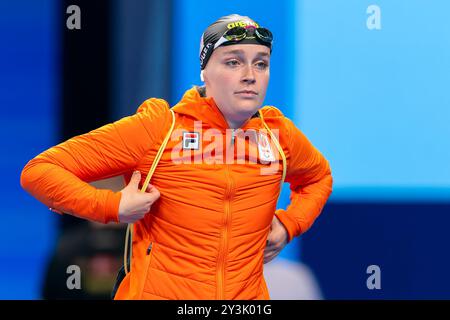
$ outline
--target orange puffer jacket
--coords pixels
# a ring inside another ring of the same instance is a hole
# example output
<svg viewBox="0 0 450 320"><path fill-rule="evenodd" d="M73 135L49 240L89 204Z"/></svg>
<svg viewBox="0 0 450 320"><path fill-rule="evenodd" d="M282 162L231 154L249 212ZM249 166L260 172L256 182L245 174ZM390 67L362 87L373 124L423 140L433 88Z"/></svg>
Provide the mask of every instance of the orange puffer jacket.
<svg viewBox="0 0 450 320"><path fill-rule="evenodd" d="M131 271L122 282L115 299L270 299L263 275L263 255L273 216L277 216L288 232L290 241L308 229L320 213L332 190L332 178L328 162L292 122L274 107L266 106L261 109L264 120L274 132L278 132L279 142L286 156L287 164L286 180L291 186L291 203L286 210L276 210L282 174L282 162L271 138L268 147L264 140L253 140L235 131L230 135L226 121L212 98L202 97L194 86L185 93L181 101L171 109L175 112L175 127L151 181L162 194L145 217L134 224ZM22 171L21 186L46 205L81 218L104 223L118 222L118 210L122 193L97 189L86 183L123 174L127 184L134 170L139 170L144 180L154 158L172 123L172 115L165 100L151 98L144 102L135 114L82 135L77 136L47 150L30 161ZM264 128L260 117L254 116L245 123L241 132L257 132ZM251 161L252 151L256 151L257 161ZM245 152L237 152L239 145L244 147ZM264 171L275 164L275 170ZM275 155L276 160L267 160Z"/></svg>

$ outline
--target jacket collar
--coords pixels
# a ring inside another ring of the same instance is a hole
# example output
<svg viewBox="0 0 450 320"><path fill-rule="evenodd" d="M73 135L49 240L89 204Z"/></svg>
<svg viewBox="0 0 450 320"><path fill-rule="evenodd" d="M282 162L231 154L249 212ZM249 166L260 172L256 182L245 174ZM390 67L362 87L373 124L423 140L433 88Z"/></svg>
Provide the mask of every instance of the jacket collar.
<svg viewBox="0 0 450 320"><path fill-rule="evenodd" d="M210 126L215 128L224 130L229 128L228 124L225 119L225 118L212 97L202 97L195 86L185 92L181 100L172 108L176 113L186 115L191 117L198 121L206 122ZM260 121L258 112L256 112L243 126L242 128L252 128L259 127Z"/></svg>

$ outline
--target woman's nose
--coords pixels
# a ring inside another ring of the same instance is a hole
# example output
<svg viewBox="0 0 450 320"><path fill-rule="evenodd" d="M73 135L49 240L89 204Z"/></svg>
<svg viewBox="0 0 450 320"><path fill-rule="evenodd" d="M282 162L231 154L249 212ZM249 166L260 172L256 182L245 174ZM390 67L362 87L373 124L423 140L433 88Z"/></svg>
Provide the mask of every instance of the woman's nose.
<svg viewBox="0 0 450 320"><path fill-rule="evenodd" d="M249 83L253 83L256 81L253 68L251 67L253 66L246 66L244 69L242 78L242 82Z"/></svg>

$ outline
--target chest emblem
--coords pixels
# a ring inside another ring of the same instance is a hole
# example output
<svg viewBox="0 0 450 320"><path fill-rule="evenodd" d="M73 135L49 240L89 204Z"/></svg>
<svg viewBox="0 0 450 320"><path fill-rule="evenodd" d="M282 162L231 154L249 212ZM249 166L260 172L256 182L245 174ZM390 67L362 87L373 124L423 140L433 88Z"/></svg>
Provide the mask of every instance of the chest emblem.
<svg viewBox="0 0 450 320"><path fill-rule="evenodd" d="M275 161L275 157L268 138L266 134L260 132L258 136L258 149L259 159L262 161L267 162L271 162Z"/></svg>
<svg viewBox="0 0 450 320"><path fill-rule="evenodd" d="M183 132L183 150L198 150L199 148L199 132Z"/></svg>

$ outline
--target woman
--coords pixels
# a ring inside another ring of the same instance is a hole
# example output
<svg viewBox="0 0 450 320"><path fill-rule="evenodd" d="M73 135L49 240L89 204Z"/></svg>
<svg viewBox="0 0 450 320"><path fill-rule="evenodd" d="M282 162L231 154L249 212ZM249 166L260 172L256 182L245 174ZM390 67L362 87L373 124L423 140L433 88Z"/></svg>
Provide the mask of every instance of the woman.
<svg viewBox="0 0 450 320"><path fill-rule="evenodd" d="M21 185L39 200L56 211L99 222L133 223L131 269L117 291L115 299L270 299L263 276L263 264L275 258L286 244L309 228L321 211L331 192L332 180L329 164L292 122L273 106L262 107L269 79L272 33L247 17L231 15L221 18L207 28L202 36L200 50L201 78L205 85L187 90L180 102L171 109L164 100L153 98L145 101L138 109L136 114L69 140L49 149L30 161L22 172ZM119 192L95 189L86 182L124 174L127 186ZM291 203L286 210L275 210L283 179L291 186ZM147 189L139 191L152 164L158 162Z"/></svg>

